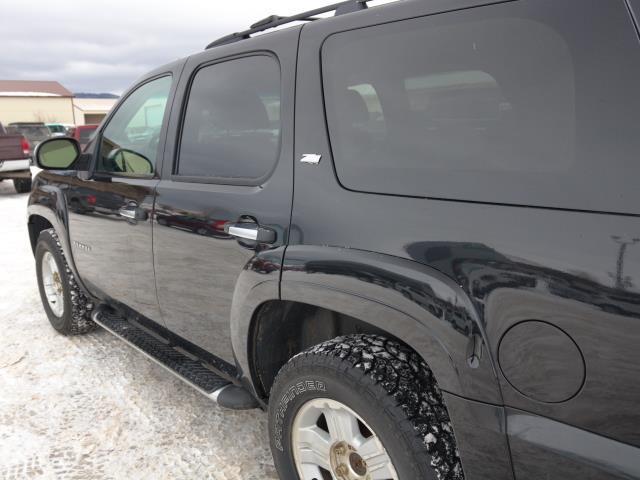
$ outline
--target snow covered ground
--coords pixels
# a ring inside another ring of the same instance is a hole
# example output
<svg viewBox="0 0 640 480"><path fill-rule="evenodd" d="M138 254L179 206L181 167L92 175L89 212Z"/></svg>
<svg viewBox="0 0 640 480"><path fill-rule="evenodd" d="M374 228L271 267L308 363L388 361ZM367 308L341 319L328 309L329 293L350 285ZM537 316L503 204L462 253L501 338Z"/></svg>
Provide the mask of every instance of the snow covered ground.
<svg viewBox="0 0 640 480"><path fill-rule="evenodd" d="M133 349L101 330L85 336L63 337L51 328L41 307L26 224L26 194L16 195L11 182L0 182L0 378L0 480L29 478L58 479L277 479L268 447L266 414L258 410L243 412L223 410Z"/></svg>

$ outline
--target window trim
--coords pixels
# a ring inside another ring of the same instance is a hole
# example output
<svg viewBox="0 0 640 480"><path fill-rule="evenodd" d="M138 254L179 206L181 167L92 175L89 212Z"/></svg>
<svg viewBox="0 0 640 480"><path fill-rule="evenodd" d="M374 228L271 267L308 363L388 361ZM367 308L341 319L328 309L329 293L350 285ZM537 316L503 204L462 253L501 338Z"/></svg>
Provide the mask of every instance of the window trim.
<svg viewBox="0 0 640 480"><path fill-rule="evenodd" d="M218 58L198 64L190 74L186 87L179 114L177 138L173 153L170 177L171 181L178 182L256 187L262 185L272 176L282 157L283 117L283 93L282 66L277 55L273 52L268 50L255 50ZM190 97L191 91L196 75L203 69L207 67L241 59L261 56L268 57L274 60L278 67L280 90L280 131L276 156L270 169L263 175L257 178L241 177L197 176L178 174L181 146L187 107Z"/></svg>
<svg viewBox="0 0 640 480"><path fill-rule="evenodd" d="M158 146L158 154L154 166L154 172L151 174L128 174L117 172L111 172L98 170L98 162L100 158L103 136L104 132L120 109L123 104L128 100L131 95L144 86L154 81L167 77L171 78L171 83L163 117L160 137L163 137L162 131L166 139L166 128L168 124L170 109L175 89L175 79L172 71L166 71L148 78L128 90L125 96L121 98L116 107L109 114L104 124L98 129L95 137L96 145L91 173L93 175L107 176L111 178L150 179L160 178L160 170L156 167L162 164L162 155L163 149Z"/></svg>

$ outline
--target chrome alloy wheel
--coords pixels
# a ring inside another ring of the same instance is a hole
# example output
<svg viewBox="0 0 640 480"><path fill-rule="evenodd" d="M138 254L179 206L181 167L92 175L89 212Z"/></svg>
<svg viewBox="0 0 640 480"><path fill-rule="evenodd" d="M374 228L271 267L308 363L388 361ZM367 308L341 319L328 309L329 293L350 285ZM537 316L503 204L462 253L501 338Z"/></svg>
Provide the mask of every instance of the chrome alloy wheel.
<svg viewBox="0 0 640 480"><path fill-rule="evenodd" d="M64 294L61 276L56 262L52 254L48 251L43 254L41 265L42 280L48 304L55 316L60 317L63 315L64 309Z"/></svg>
<svg viewBox="0 0 640 480"><path fill-rule="evenodd" d="M297 413L293 423L292 438L294 458L298 474L301 480L398 480L398 475L387 452L379 438L363 419L347 406L337 401L324 398L317 398L309 401L302 405Z"/></svg>

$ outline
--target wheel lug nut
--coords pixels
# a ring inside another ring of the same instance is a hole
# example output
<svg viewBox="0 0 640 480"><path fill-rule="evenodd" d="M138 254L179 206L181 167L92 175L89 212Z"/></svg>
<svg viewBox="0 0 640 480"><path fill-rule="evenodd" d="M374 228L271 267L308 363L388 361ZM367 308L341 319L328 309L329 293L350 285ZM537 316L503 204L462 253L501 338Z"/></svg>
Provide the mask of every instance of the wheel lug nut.
<svg viewBox="0 0 640 480"><path fill-rule="evenodd" d="M336 468L336 472L338 476L346 476L348 472L347 466L343 464L341 464Z"/></svg>

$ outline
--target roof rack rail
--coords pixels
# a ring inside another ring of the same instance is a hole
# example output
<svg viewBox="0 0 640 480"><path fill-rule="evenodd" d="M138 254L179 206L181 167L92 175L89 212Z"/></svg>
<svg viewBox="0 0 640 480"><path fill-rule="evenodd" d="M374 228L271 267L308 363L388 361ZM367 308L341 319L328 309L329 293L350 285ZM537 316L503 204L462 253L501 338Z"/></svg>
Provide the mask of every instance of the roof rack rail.
<svg viewBox="0 0 640 480"><path fill-rule="evenodd" d="M208 44L204 49L209 49L220 45L227 44L249 38L253 34L296 21L314 21L319 19L316 15L334 11L336 16L361 10L366 9L368 0L348 0L287 17L272 15L261 20L251 25L249 29L222 37Z"/></svg>

